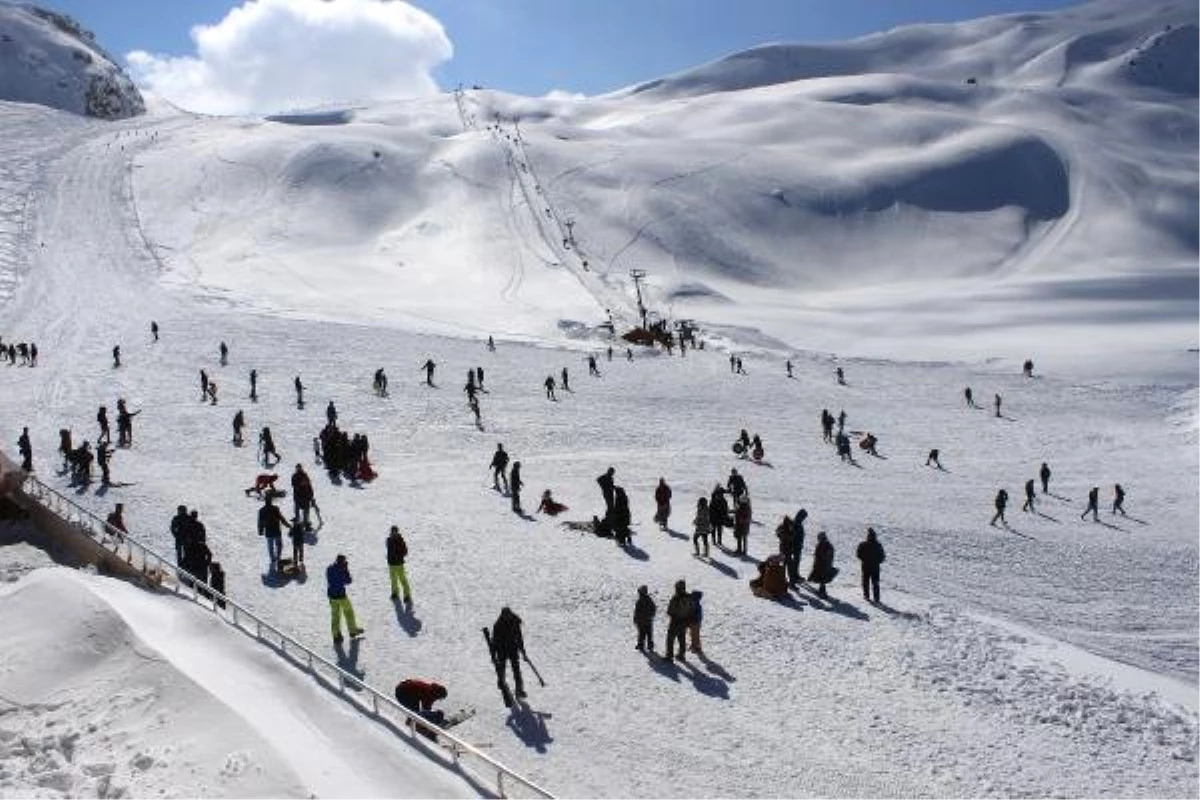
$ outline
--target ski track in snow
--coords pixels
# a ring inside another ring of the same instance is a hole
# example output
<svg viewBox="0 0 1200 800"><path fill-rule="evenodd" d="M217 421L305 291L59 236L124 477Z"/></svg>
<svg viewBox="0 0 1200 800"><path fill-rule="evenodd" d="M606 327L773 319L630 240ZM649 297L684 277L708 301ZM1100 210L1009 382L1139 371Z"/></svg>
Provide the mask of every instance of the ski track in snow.
<svg viewBox="0 0 1200 800"><path fill-rule="evenodd" d="M477 341L243 310L238 297L162 283L127 187L131 160L157 130L202 137L205 122L167 115L89 128L75 140L47 135L59 117L32 118L0 104L16 120L2 152L22 155L0 177L6 187L38 181L34 208L0 207L0 268L13 298L0 309L0 333L40 343L40 367L0 369L0 434L6 444L30 424L39 476L58 487L57 429L94 440L96 407L124 396L136 410L134 447L114 456L114 477L129 486L79 491L78 500L101 515L119 500L134 531L167 552L167 522L179 502L199 509L233 596L272 616L308 644L329 648L322 567L344 552L356 579L349 592L368 634L353 668L384 690L408 674L436 677L451 686L450 706L476 705L481 711L458 730L561 795L648 796L1194 796L1197 784L1197 546L1195 385L1085 383L1049 376L1030 381L994 365L842 359L849 386L836 387L828 358L798 355L793 381L774 358L747 356L748 377L733 376L721 351L600 361L601 378L590 378L580 351L502 343L493 355ZM312 475L325 522L308 548L309 578L278 585L262 576L265 552L253 529L258 504L241 494L259 470L252 443L260 426L270 425L283 457L281 476L302 462ZM523 464L529 513L546 487L571 508L563 518L583 521L602 508L594 478L612 463L631 498L636 536L629 552L545 518L518 518L491 488L487 463L498 440ZM802 505L810 511L804 570L818 530L829 531L842 572L827 603L804 591L786 605L756 599L747 590L756 560L774 552L774 525ZM705 659L672 668L633 652L632 606L638 584L647 583L660 607L655 639L661 651L670 586L680 576L705 592ZM748 559L713 550L713 564L693 559L689 539L695 500L736 467L747 476L755 512ZM479 632L506 603L525 618L527 647L549 686L528 675L529 709L504 713ZM368 433L379 479L367 487L331 486L310 450L332 398L344 429ZM842 465L819 437L820 409L847 410L849 429L876 432L884 459L856 454L860 467ZM393 522L408 535L415 613L401 617L388 599L383 538ZM876 527L887 550L881 610L860 600L853 551L867 525ZM532 197L509 152L508 227L534 253L544 229L523 216ZM1130 518L1078 519L1088 487L1101 486L1103 504L1118 480L1128 488ZM1056 474L1037 516L1020 512L1021 486L1046 459ZM484 430L475 430L461 392L465 369L485 366ZM770 467L734 460L728 446L740 427L763 434ZM652 525L652 489L660 474L674 487L672 535ZM0 748L35 756L55 750L49 732L18 746L0 710ZM547 403L540 381L567 366L575 390ZM967 384L981 400L1003 394L1005 419L961 405ZM1010 490L1009 530L987 526L998 487ZM229 421L239 407L247 413L250 446L232 448ZM221 386L217 407L198 401L201 367ZM385 366L392 396L372 396L370 373ZM423 387L418 367L427 355L437 360L436 388ZM298 373L306 385L307 408L296 409L290 383ZM247 372L258 369L260 402L247 401ZM921 466L936 445L947 472ZM504 296L520 298L520 259ZM216 364L221 340L232 348L229 367ZM119 342L124 366L113 370L109 350ZM162 326L162 342L148 340L151 318ZM47 792L81 789L50 782Z"/></svg>

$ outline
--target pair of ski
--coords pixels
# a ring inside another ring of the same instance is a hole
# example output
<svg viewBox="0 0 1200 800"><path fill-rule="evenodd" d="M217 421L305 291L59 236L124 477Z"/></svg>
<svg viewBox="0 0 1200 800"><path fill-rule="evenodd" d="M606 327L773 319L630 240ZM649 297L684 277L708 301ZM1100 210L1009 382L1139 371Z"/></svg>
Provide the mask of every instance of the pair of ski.
<svg viewBox="0 0 1200 800"><path fill-rule="evenodd" d="M497 676L497 685L501 693L504 704L508 708L512 708L515 703L514 695L506 680L503 661L494 647L490 631L486 626L482 630ZM523 659L533 672L542 687L546 686L544 680L535 666L523 652L522 654Z"/></svg>

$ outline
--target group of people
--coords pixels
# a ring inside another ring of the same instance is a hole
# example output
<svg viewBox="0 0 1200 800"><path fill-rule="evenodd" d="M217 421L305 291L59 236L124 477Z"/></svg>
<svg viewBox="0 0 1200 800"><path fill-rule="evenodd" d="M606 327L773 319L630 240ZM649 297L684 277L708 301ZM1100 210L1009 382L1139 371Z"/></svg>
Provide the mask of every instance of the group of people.
<svg viewBox="0 0 1200 800"><path fill-rule="evenodd" d="M369 441L367 435L357 433L352 436L346 431L339 429L336 423L336 412L329 416L328 421L314 441L315 454L332 479L340 475L351 481L358 482L368 482L374 479L377 475L369 460ZM330 408L334 407L331 400Z"/></svg>
<svg viewBox="0 0 1200 800"><path fill-rule="evenodd" d="M1007 527L1006 513L1009 496L1006 489L1002 488L997 491L993 504L995 511L989 524L994 527L999 524ZM1031 478L1024 483L1024 500L1021 511L1037 514L1036 507L1039 502L1035 479ZM1099 521L1099 502L1100 488L1094 485L1088 492L1084 509L1080 516L1081 520L1091 514L1093 521ZM1113 498L1111 508L1112 515L1127 516L1124 506L1126 493L1120 482L1113 485ZM1041 484L1041 494L1045 495L1049 494L1049 483L1052 473L1047 463L1043 462L1040 466L1037 479Z"/></svg>
<svg viewBox="0 0 1200 800"><path fill-rule="evenodd" d="M678 659L686 662L686 651L703 656L701 637L701 627L703 619L702 592L698 590L688 590L685 580L676 580L673 593L666 608L668 626L663 658L668 662ZM638 588L633 618L637 633L636 650L652 655L655 651L653 629L657 608L647 586L643 585ZM690 644L685 640L690 634Z"/></svg>
<svg viewBox="0 0 1200 800"><path fill-rule="evenodd" d="M10 342L6 346L0 338L0 358L8 362L9 366L16 366L19 357L21 366L37 367L38 349L36 343L16 342Z"/></svg>
<svg viewBox="0 0 1200 800"><path fill-rule="evenodd" d="M206 583L214 590L224 595L226 590L225 581L225 574L220 563L213 560L213 555L207 543L206 527L199 518L198 509L189 510L185 504L177 506L177 514L170 520L169 529L174 543L177 566L200 583Z"/></svg>

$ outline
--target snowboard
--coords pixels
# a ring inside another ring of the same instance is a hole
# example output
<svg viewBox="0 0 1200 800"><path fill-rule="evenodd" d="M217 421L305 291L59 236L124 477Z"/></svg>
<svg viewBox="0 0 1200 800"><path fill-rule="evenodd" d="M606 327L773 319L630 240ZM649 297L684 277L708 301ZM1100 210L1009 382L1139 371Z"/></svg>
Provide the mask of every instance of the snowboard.
<svg viewBox="0 0 1200 800"><path fill-rule="evenodd" d="M493 645L490 632L488 628L484 627L482 631L488 647L490 656L497 675L497 685L502 695L503 702L507 708L511 708L514 704L514 698L512 692L505 679L501 662L498 661Z"/></svg>
<svg viewBox="0 0 1200 800"><path fill-rule="evenodd" d="M432 723L437 725L443 730L448 730L474 716L477 710L472 707L465 707L445 715L444 720L440 723ZM421 725L417 725L416 729L418 733L434 741L437 741L437 734L435 730Z"/></svg>

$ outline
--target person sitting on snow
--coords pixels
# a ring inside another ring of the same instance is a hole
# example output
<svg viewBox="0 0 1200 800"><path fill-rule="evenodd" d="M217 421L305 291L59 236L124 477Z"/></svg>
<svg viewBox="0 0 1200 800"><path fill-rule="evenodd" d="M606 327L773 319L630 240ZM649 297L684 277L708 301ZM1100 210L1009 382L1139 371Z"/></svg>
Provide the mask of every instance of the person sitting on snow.
<svg viewBox="0 0 1200 800"><path fill-rule="evenodd" d="M552 498L550 489L546 489L543 493L537 512L543 512L552 516L555 516L563 511L568 510L568 507L556 501Z"/></svg>

